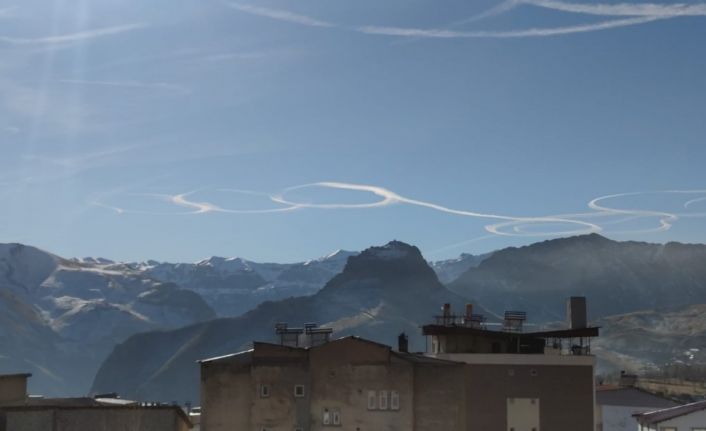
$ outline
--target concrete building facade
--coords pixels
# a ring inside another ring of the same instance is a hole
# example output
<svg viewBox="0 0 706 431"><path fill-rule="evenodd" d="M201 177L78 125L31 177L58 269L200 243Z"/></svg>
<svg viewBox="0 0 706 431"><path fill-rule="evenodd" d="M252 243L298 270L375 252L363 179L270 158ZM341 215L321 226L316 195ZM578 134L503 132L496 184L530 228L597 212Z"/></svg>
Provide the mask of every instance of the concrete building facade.
<svg viewBox="0 0 706 431"><path fill-rule="evenodd" d="M188 431L191 427L188 419L183 411L177 406L93 406L89 407L81 406L17 406L4 408L0 417L0 431L153 431Z"/></svg>
<svg viewBox="0 0 706 431"><path fill-rule="evenodd" d="M465 419L461 399L450 395L452 391L463 392L463 364L392 351L391 347L354 337L347 337L311 348L291 347L257 342L251 351L201 361L202 409L201 429L209 431L255 430L260 431L312 431L338 429L355 431L433 429L452 430ZM424 391L416 390L423 385Z"/></svg>
<svg viewBox="0 0 706 431"><path fill-rule="evenodd" d="M491 331L466 316L462 322L446 312L442 321L422 328L428 339L429 353L406 353L406 337L401 337L398 352L388 346L355 337L348 337L309 347L300 347L295 336L293 345L255 343L252 350L201 361L201 430L206 431L322 431L334 429L351 431L594 431L594 360L586 341L599 333L597 328L573 328L558 331L522 333L520 324L512 321L508 326L511 330Z"/></svg>
<svg viewBox="0 0 706 431"><path fill-rule="evenodd" d="M80 397L76 398L54 398L30 397L27 392L27 381L31 374L13 374L11 375L0 375L0 431L187 431L191 429L191 424L185 412L179 406L155 405L145 405L115 397L99 398Z"/></svg>

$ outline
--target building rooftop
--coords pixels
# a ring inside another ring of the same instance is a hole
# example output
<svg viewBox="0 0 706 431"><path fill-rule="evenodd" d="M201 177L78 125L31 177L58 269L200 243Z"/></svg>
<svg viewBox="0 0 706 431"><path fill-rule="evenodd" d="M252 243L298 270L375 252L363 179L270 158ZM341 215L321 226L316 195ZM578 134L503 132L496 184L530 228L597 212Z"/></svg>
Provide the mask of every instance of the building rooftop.
<svg viewBox="0 0 706 431"><path fill-rule="evenodd" d="M668 408L643 413L635 414L633 415L640 424L647 425L656 424L675 418L706 409L706 401L700 401L694 403Z"/></svg>
<svg viewBox="0 0 706 431"><path fill-rule="evenodd" d="M151 405L139 404L125 405L105 404L99 403L91 404L87 401L76 403L76 399L72 398L64 399L49 399L45 401L52 401L46 404L35 404L25 405L3 406L0 410L7 412L15 412L53 410L121 410L125 411L138 410L173 410L190 428L192 424L188 416L181 407L174 405L155 404Z"/></svg>
<svg viewBox="0 0 706 431"><path fill-rule="evenodd" d="M517 332L465 326L453 324L445 325L432 324L421 327L424 335L451 335L455 334L462 335L472 335L484 337L491 337L495 338L500 337L510 338L520 336L530 338L554 338L560 339L598 337L600 327L592 327L530 332Z"/></svg>
<svg viewBox="0 0 706 431"><path fill-rule="evenodd" d="M635 407L643 407L659 409L674 407L679 405L675 401L652 393L640 388L627 386L613 385L601 385L596 388L596 404L601 405Z"/></svg>
<svg viewBox="0 0 706 431"><path fill-rule="evenodd" d="M0 379L15 378L28 378L32 376L32 374L30 373L18 373L14 374L0 374Z"/></svg>
<svg viewBox="0 0 706 431"><path fill-rule="evenodd" d="M253 359L262 358L258 354L260 349L273 349L272 353L279 357L279 352L299 352L305 355L310 351L342 342L351 341L368 344L383 349L388 350L392 356L402 360L408 361L420 364L441 365L456 365L460 364L459 362L429 357L422 353L397 352L387 345L363 338L355 336L347 336L332 340L325 344L309 347L295 347L277 344L260 342L254 343L254 349L231 354L196 361L200 364L227 361L231 363L236 362L246 365L252 363Z"/></svg>

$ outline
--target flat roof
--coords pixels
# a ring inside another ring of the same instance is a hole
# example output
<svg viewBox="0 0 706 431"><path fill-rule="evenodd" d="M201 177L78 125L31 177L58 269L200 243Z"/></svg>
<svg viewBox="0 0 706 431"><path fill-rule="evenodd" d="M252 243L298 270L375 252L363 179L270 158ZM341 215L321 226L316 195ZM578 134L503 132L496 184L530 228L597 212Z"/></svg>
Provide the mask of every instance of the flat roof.
<svg viewBox="0 0 706 431"><path fill-rule="evenodd" d="M597 337L599 334L599 327L592 327L572 329L565 329L548 331L528 332L513 332L478 328L456 325L439 325L433 324L431 325L426 325L422 327L423 335L473 335L483 337L505 338L518 337L516 336L531 338L566 338Z"/></svg>
<svg viewBox="0 0 706 431"><path fill-rule="evenodd" d="M0 374L0 379L11 378L28 378L32 376L32 374L30 373L17 373L13 374Z"/></svg>
<svg viewBox="0 0 706 431"><path fill-rule="evenodd" d="M670 399L655 394L640 388L629 386L601 385L596 388L596 403L599 405L620 406L641 407L659 409L674 407L680 404Z"/></svg>
<svg viewBox="0 0 706 431"><path fill-rule="evenodd" d="M250 359L254 350L254 349L247 350L230 354L198 360L197 363L204 363L224 360L227 359L244 359L242 360Z"/></svg>
<svg viewBox="0 0 706 431"><path fill-rule="evenodd" d="M188 416L180 406L172 405L109 405L101 404L99 405L33 405L11 406L6 406L0 407L0 411L9 412L41 411L44 410L123 410L121 411L142 410L152 411L159 410L174 410L182 420L191 427L192 424Z"/></svg>

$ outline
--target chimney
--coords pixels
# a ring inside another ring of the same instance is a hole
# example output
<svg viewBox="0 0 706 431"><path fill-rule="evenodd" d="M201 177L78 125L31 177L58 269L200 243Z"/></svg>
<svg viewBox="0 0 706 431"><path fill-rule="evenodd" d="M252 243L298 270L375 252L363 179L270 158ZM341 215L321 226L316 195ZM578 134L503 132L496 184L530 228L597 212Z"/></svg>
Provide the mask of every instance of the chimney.
<svg viewBox="0 0 706 431"><path fill-rule="evenodd" d="M409 352L408 345L408 337L403 331L398 337L398 351L403 353L407 353Z"/></svg>
<svg viewBox="0 0 706 431"><path fill-rule="evenodd" d="M587 327L587 306L585 297L570 297L567 301L567 322L569 329L581 329Z"/></svg>
<svg viewBox="0 0 706 431"><path fill-rule="evenodd" d="M470 321L473 313L473 304L471 303L467 303L465 309L465 318Z"/></svg>

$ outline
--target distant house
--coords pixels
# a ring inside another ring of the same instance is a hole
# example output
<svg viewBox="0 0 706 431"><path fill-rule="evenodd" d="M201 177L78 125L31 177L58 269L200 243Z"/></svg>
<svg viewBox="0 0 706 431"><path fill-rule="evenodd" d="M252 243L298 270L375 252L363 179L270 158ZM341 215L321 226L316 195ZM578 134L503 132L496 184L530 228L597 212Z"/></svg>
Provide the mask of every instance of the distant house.
<svg viewBox="0 0 706 431"><path fill-rule="evenodd" d="M639 413L677 406L676 402L656 395L634 386L624 379L623 384L615 385L601 385L596 388L596 431L636 431L638 424L633 415Z"/></svg>
<svg viewBox="0 0 706 431"><path fill-rule="evenodd" d="M634 416L638 424L637 431L706 431L706 401L701 401L680 406L656 410L648 412L635 414Z"/></svg>
<svg viewBox="0 0 706 431"><path fill-rule="evenodd" d="M523 312L508 312L501 330L488 330L481 317L473 314L470 305L463 316L452 316L449 305L444 305L444 316L438 316L435 324L422 327L430 350L425 353L408 353L406 336L400 335L397 351L386 345L355 337L346 337L330 341L324 328L289 328L284 324L277 325L280 344L255 342L252 350L201 360L201 431L324 431L334 429L353 431L401 430L412 431L594 431L594 357L590 355L590 338L598 335L598 330L578 322L570 329L540 332L522 332ZM304 331L309 335L308 342L299 343Z"/></svg>
<svg viewBox="0 0 706 431"><path fill-rule="evenodd" d="M0 375L0 431L186 431L191 430L191 424L187 415L179 406L161 405L146 405L131 401L112 397L98 398L81 397L77 398L53 398L31 397L27 394L27 380L31 374L16 374L12 375Z"/></svg>

